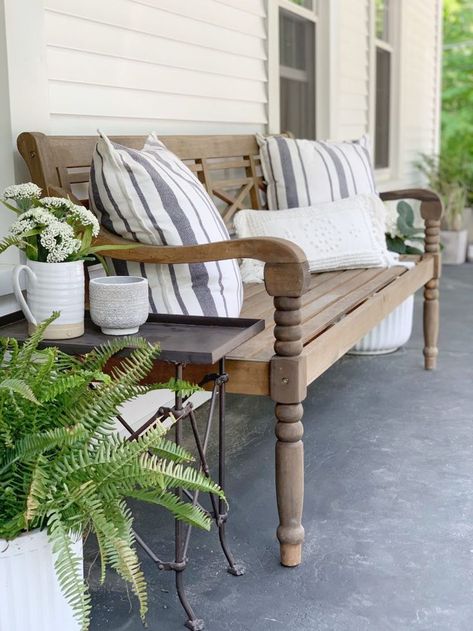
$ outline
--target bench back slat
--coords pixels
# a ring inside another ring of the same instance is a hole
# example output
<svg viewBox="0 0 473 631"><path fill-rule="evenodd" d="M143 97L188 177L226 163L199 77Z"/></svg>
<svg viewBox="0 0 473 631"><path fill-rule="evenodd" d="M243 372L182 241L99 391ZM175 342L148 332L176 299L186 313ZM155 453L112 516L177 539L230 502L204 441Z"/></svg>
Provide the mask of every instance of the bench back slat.
<svg viewBox="0 0 473 631"><path fill-rule="evenodd" d="M214 200L230 230L233 216L238 209L247 208L261 209L265 207L264 187L259 156L259 149L254 135L209 135L193 136L166 136L160 137L167 147L182 159L197 176ZM37 132L24 132L18 138L18 147L29 168L33 181L46 191L50 186L62 188L82 200L86 199L90 164L97 136L50 136ZM113 142L135 149L142 149L147 136L110 136Z"/></svg>

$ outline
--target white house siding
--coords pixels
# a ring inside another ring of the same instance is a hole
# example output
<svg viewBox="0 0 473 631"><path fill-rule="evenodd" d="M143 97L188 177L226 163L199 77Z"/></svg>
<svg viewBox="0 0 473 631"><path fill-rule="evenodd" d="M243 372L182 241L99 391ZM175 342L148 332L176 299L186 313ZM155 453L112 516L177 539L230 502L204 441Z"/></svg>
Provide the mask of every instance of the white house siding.
<svg viewBox="0 0 473 631"><path fill-rule="evenodd" d="M398 11L399 21L393 54L398 57L394 62L394 74L392 101L393 149L392 164L388 173L379 174L378 181L380 190L418 184L419 176L412 164L420 152L435 153L438 148L440 74L439 70L441 5L440 0L390 0L394 12ZM374 77L373 4L372 0L337 0L339 25L335 42L337 65L337 76L332 78L338 99L332 106L337 108L332 136L339 139L355 138L367 132L373 135L374 121Z"/></svg>
<svg viewBox="0 0 473 631"><path fill-rule="evenodd" d="M334 132L335 139L347 139L356 138L369 131L370 94L370 0L340 0L340 5L338 13L340 23L337 35L337 41L333 44L338 46L338 77L335 78L339 95L338 103L337 128Z"/></svg>
<svg viewBox="0 0 473 631"><path fill-rule="evenodd" d="M265 130L266 121L266 57L265 48L266 30L264 1L178 0L110 0L99 2L95 0L45 0L45 41L47 49L47 79L49 87L50 133L94 133L98 126L109 132L127 131L140 133L155 129L160 133L241 133Z"/></svg>
<svg viewBox="0 0 473 631"><path fill-rule="evenodd" d="M402 150L399 179L405 184L415 184L420 178L413 167L413 162L418 156L419 152L434 153L438 150L440 74L440 65L438 61L439 46L441 48L440 26L441 16L440 3L435 0L410 0L403 5L401 32L402 44L401 77L402 77L400 142Z"/></svg>

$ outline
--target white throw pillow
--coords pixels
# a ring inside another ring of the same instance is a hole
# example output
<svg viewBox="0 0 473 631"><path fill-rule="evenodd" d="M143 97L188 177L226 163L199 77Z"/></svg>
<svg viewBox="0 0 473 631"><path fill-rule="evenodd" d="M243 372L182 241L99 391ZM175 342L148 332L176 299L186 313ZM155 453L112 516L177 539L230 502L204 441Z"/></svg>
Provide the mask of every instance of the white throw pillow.
<svg viewBox="0 0 473 631"><path fill-rule="evenodd" d="M229 239L229 234L217 209L205 189L189 168L154 135L150 134L142 151L112 143L106 136L99 137L94 153L91 168L89 197L91 206L106 229L125 238L144 244L172 246L202 244ZM150 311L156 313L237 317L241 310L243 294L240 274L236 260L189 264L162 265L144 264L114 260L115 273L122 275L140 275L148 278L150 290Z"/></svg>
<svg viewBox="0 0 473 631"><path fill-rule="evenodd" d="M267 187L268 209L282 209L311 206L315 204L347 198L360 194L371 194L376 192L372 162L369 147L369 139L366 135L356 141L318 141L288 138L281 136L268 136L257 135L260 151L262 168Z"/></svg>
<svg viewBox="0 0 473 631"><path fill-rule="evenodd" d="M310 271L317 272L341 269L390 266L394 261L387 249L384 232L385 218L385 206L377 195L359 195L352 198L317 205L312 207L273 211L241 210L234 216L234 224L238 238L257 237L277 237L287 239L299 245L305 253L309 264ZM242 279L246 283L263 281L264 265L258 261L244 260L241 265Z"/></svg>

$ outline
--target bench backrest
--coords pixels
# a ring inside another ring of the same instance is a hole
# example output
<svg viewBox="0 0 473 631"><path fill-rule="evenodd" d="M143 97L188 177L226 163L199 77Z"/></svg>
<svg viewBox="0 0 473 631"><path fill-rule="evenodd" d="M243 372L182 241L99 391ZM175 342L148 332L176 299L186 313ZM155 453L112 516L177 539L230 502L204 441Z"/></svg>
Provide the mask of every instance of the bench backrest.
<svg viewBox="0 0 473 631"><path fill-rule="evenodd" d="M262 209L265 203L258 146L254 135L212 135L210 136L166 136L160 137L167 147L181 158L197 176L217 203L227 226L231 228L232 216L241 208ZM18 138L18 148L29 168L33 181L45 191L53 187L59 187L82 200L86 199L90 164L97 136L50 136L37 132L23 132ZM142 149L146 136L110 136L114 142L136 149Z"/></svg>

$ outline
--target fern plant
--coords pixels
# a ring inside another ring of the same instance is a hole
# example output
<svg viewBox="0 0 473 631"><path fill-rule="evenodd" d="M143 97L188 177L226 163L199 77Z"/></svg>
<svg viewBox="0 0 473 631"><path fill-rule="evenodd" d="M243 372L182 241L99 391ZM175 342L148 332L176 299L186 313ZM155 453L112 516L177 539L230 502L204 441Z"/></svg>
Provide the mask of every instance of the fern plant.
<svg viewBox="0 0 473 631"><path fill-rule="evenodd" d="M38 349L43 332L58 314L52 314L22 346L14 339L0 338L0 538L10 539L35 528L46 529L56 556L56 570L61 587L84 631L88 629L91 604L89 592L83 580L80 561L73 553L73 539L93 531L98 542L102 582L108 566L113 568L130 584L140 603L140 612L143 620L147 610L147 595L145 581L135 549L131 514L125 498L135 498L163 506L177 518L204 529L210 529L210 518L198 507L180 500L172 490L176 487L223 495L219 487L188 463L192 458L189 453L164 437L165 429L158 423L138 440L127 441L116 434L114 419L122 403L154 389L163 388L189 393L197 388L188 383L172 380L165 384L140 385L150 371L159 350L144 340L135 338L114 340L79 359L67 355L53 347ZM130 346L135 347L109 375L103 372L104 366L112 357Z"/></svg>

